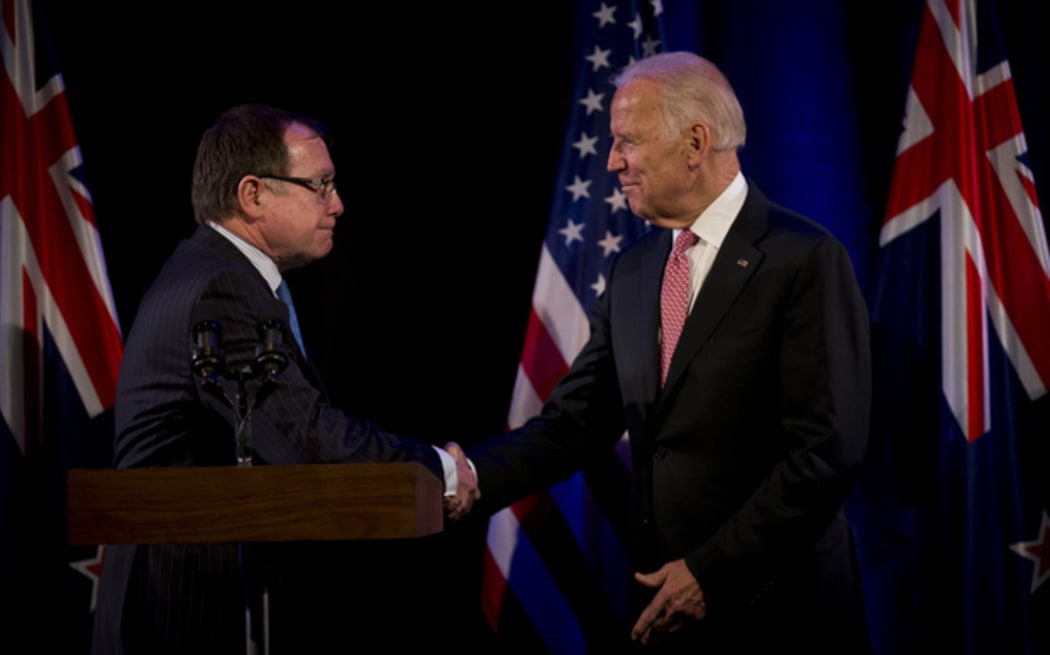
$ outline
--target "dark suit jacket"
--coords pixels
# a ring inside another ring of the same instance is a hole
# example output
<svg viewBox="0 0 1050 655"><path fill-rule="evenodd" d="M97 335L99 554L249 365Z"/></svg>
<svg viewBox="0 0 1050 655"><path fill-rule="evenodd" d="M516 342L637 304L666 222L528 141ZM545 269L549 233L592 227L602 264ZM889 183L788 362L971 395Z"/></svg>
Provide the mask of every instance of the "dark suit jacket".
<svg viewBox="0 0 1050 655"><path fill-rule="evenodd" d="M758 637L780 648L796 644L814 653L827 643L834 652L854 652L839 639L863 638L849 531L842 507L866 448L870 398L869 317L846 250L826 230L810 220L769 202L752 182L743 208L731 227L685 325L663 390L659 383L659 299L662 270L671 247L671 231L657 228L619 256L609 274L606 289L592 310L589 340L538 416L512 432L472 447L467 453L477 468L482 496L476 509L487 513L568 476L609 449L627 429L630 438L633 474L630 498L631 554L635 568L646 573L681 557L703 587L709 610L708 619L674 637L678 643L745 646ZM631 625L649 597L642 593L628 620Z"/></svg>
<svg viewBox="0 0 1050 655"><path fill-rule="evenodd" d="M118 381L115 410L115 462L117 467L234 465L235 414L220 395L204 391L191 366L194 322L201 317L217 320L222 329L222 345L229 370L237 371L253 362L259 341L258 322L283 308L261 275L231 243L211 228L200 227L177 247L142 300L126 344ZM107 546L95 622L95 653L143 652L244 652L244 583L237 544ZM443 480L440 459L429 444L394 436L365 421L354 419L327 405L320 385L288 334L288 366L252 413L254 465L420 460ZM247 562L277 582L291 574L286 565L297 549L293 545L256 548ZM248 398L260 398L260 381L254 377L247 385ZM226 394L233 395L237 386L224 381ZM203 302L209 316L199 316Z"/></svg>

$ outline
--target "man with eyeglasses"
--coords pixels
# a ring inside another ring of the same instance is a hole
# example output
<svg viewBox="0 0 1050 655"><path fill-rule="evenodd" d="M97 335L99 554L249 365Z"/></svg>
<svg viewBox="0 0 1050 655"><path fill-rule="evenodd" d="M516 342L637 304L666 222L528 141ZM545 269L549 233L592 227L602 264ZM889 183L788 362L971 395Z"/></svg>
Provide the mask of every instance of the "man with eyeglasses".
<svg viewBox="0 0 1050 655"><path fill-rule="evenodd" d="M193 172L192 199L198 228L178 245L143 298L126 341L115 403L115 464L117 468L213 465L310 463L420 461L444 481L450 518L458 518L478 496L475 477L454 442L443 448L389 433L330 406L303 349L281 338L273 347L286 363L252 411L250 449L238 450L235 437L239 417L225 395L209 392L201 378L212 375L212 390L231 383L231 373L252 371L259 358L260 324L273 309L285 272L323 258L333 249L333 229L345 206L337 193L325 129L317 121L267 106L254 104L235 107L222 114L201 139ZM97 604L93 648L95 653L179 653L246 652L245 584L238 544L108 545ZM325 587L352 579L307 561L319 552L335 567L370 567L371 561L330 561L333 551L347 544L278 544L251 551L276 586L269 595L273 643L306 653L340 631L351 641L351 623L368 617L339 614L342 606L326 599L342 600L362 590ZM224 364L205 368L198 358L201 334L208 334L209 357L221 349ZM251 399L267 384L260 376L242 374L238 381Z"/></svg>

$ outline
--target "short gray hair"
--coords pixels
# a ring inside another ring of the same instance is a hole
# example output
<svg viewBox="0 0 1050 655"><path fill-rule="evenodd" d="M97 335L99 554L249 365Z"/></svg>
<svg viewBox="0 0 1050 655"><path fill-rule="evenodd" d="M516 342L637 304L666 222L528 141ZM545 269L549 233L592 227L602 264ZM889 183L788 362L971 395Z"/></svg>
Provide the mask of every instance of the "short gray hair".
<svg viewBox="0 0 1050 655"><path fill-rule="evenodd" d="M613 84L618 87L636 80L651 80L660 83L660 99L667 128L672 133L679 133L696 120L712 127L714 150L735 150L744 146L746 138L746 124L741 106L731 85L716 65L704 58L690 52L678 51L653 55L634 62L614 77Z"/></svg>

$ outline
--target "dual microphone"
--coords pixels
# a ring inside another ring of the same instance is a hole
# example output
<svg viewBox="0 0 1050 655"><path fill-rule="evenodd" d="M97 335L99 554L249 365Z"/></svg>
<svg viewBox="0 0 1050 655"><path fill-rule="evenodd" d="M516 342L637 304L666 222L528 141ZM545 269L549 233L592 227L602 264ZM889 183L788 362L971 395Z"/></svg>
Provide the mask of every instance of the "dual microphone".
<svg viewBox="0 0 1050 655"><path fill-rule="evenodd" d="M256 347L254 357L249 366L239 371L229 371L223 350L223 325L217 317L224 315L223 304L217 301L203 301L194 308L192 324L193 349L191 359L193 371L207 385L217 384L220 377L243 380L247 376L260 375L264 381L272 382L289 365L285 347L288 321L288 310L284 303L276 299L271 303L267 302L259 313L262 317L257 324L259 342Z"/></svg>

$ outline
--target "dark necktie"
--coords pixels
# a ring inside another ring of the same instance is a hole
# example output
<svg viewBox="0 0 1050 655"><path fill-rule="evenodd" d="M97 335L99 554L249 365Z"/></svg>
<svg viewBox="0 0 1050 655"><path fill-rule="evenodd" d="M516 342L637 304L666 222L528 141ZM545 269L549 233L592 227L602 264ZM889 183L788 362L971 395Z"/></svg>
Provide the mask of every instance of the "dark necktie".
<svg viewBox="0 0 1050 655"><path fill-rule="evenodd" d="M661 386L665 382L671 359L675 348L682 331L689 307L689 260L686 251L698 241L698 236L687 229L681 232L675 242L672 254L665 267L660 300L661 326Z"/></svg>
<svg viewBox="0 0 1050 655"><path fill-rule="evenodd" d="M286 281L282 280L276 291L278 298L287 305L289 313L289 326L304 358L306 358L305 348L304 348L296 313L289 287Z"/></svg>

